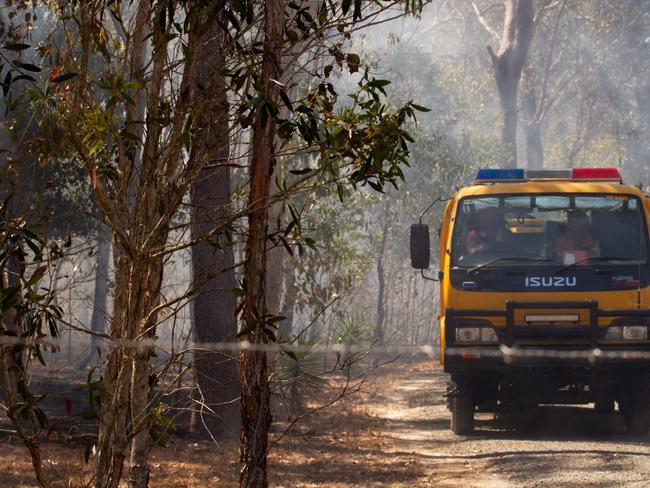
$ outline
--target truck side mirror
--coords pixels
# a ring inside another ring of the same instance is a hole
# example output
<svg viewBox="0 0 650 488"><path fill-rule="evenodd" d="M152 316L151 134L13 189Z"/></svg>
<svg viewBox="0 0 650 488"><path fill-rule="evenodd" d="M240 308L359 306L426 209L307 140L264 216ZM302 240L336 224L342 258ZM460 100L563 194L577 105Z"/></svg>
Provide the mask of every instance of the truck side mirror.
<svg viewBox="0 0 650 488"><path fill-rule="evenodd" d="M413 268L424 270L429 268L430 262L430 237L428 224L412 224L410 230L410 247L411 263Z"/></svg>

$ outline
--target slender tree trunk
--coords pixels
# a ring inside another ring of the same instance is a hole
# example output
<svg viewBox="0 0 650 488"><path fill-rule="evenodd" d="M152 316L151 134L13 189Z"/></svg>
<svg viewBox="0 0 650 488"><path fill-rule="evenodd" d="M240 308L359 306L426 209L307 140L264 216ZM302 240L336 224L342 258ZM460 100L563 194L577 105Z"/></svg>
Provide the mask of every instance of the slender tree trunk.
<svg viewBox="0 0 650 488"><path fill-rule="evenodd" d="M527 57L534 30L534 9L533 0L505 0L505 13L503 31L499 52L495 53L489 45L488 51L492 60L495 78L501 105L503 121L501 139L505 158L503 162L504 167L517 167L517 111L518 89L520 79Z"/></svg>
<svg viewBox="0 0 650 488"><path fill-rule="evenodd" d="M293 330L294 312L297 289L294 270L292 266L292 258L288 258L289 268L284 274L285 276L285 284L281 315L286 318L280 322L278 326L278 338L289 338Z"/></svg>
<svg viewBox="0 0 650 488"><path fill-rule="evenodd" d="M286 276L283 268L286 261L287 253L282 245L274 244L267 240L267 264L265 289L267 310L270 315L284 315L281 310L283 294L286 294ZM302 43L299 42L288 48L284 55L279 53L281 62L279 73L281 77L280 82L285 86L291 86L295 72L295 67L292 59L302 47ZM273 234L280 230L282 224L280 220L281 216L282 202L276 201L269 207L269 234ZM283 177L283 165L281 161L277 161L273 168L273 173L270 180L270 197L276 196L279 191L277 180ZM308 0L301 3L302 7L306 9L313 18L317 17L321 2L317 0ZM286 119L289 115L289 109L286 105L280 104L278 119ZM299 29L299 25L292 28Z"/></svg>
<svg viewBox="0 0 650 488"><path fill-rule="evenodd" d="M198 55L198 65L195 83L197 92L210 105L203 113L202 128L191 157L207 161L192 189L192 211L191 234L192 240L202 240L192 250L193 285L201 291L193 303L193 337L198 342L237 342L236 297L232 291L236 286L233 244L224 240L218 243L204 240L210 231L229 219L231 212L231 183L228 163L230 155L228 112L224 78L222 74L224 37L219 25L219 15L214 15L211 20L203 19L211 24L202 42ZM208 351L196 351L194 355L194 367L199 399L203 404L201 415L196 417L212 436L237 438L240 417L238 405L239 391L236 356L232 353Z"/></svg>
<svg viewBox="0 0 650 488"><path fill-rule="evenodd" d="M265 291L267 263L266 248L270 177L273 172L274 146L276 131L276 121L259 107L257 111L253 131L252 153L250 171L249 221L244 272L244 282L246 293L243 311L244 326L248 331L247 338L252 344L269 342L265 320L267 313ZM242 419L241 440L241 465L240 486L248 488L268 487L267 466L268 433L271 425L269 375L267 365L267 353L258 351L252 352L243 351L240 356L241 408ZM268 0L264 6L264 31L265 35L261 79L264 99L276 104L279 98L278 87L271 81L280 79L280 64L284 22L284 2L280 0Z"/></svg>
<svg viewBox="0 0 650 488"><path fill-rule="evenodd" d="M150 393L152 387L151 366L152 347L147 344L133 348L133 343L155 337L163 271L163 253L151 254L152 250L164 250L170 227L170 205L173 209L180 198L168 181L177 160L178 149L166 154L159 152L159 143L162 131L159 97L163 83L163 68L167 51L162 49L152 49L151 76L147 81L146 118L147 130L142 132L144 139L141 160L136 153L117 196L117 202L108 201L104 193L96 192L99 204L104 214L112 219L111 225L115 231L113 256L115 275L115 297L110 329L111 338L117 341L110 347L104 377L108 398L103 400L99 427L95 488L117 488L121 479L124 460L128 452L129 462L129 488L147 488L149 473L148 469ZM137 78L142 69L141 62L145 46L146 20L152 15L158 20L168 6L162 3L151 4L148 0L142 0L139 4L130 60L132 75ZM170 26L152 22L151 45L163 45ZM126 113L129 125L138 125L137 111ZM115 220L113 205L119 205L122 221ZM192 78L191 66L183 75Z"/></svg>
<svg viewBox="0 0 650 488"><path fill-rule="evenodd" d="M528 169L542 169L544 166L544 158L541 131L541 122L537 116L537 100L533 77L528 72L525 78L523 98L522 102L525 119L525 133L526 141L527 163Z"/></svg>
<svg viewBox="0 0 650 488"><path fill-rule="evenodd" d="M147 458L148 454L148 405L150 388L150 360L152 348L144 345L140 348L124 347L118 345L110 350L104 379L107 390L112 394L102 404L98 443L98 454L95 488L116 488L119 484L128 443L127 428L131 419L131 441L129 486L135 488L147 487L148 478ZM148 259L144 256L130 255L117 246L115 254L116 286L115 311L111 325L111 337L118 340L134 341L145 338L151 338L155 335L156 315L147 314L158 305L162 275L162 259ZM151 243L160 246L166 241L166 233Z"/></svg>
<svg viewBox="0 0 650 488"><path fill-rule="evenodd" d="M269 240L267 243L267 258L265 288L267 312L271 315L279 315L281 311L281 304L283 292L283 266L285 259L286 252L283 246L279 245L275 245ZM269 233L275 233L279 224L278 220L280 215L281 204L277 202L269 207L269 223L272 228ZM274 180L281 176L280 165L278 161L274 166L274 171L271 177L270 186L270 195L277 193L278 188Z"/></svg>
<svg viewBox="0 0 650 488"><path fill-rule="evenodd" d="M148 456L150 448L149 443L150 439L149 428L150 419L149 412L150 393L152 388L152 369L151 358L153 354L153 347L141 347L132 351L131 356L132 366L131 370L132 374L130 394L130 415L132 435L129 464L129 488L147 488L149 479ZM163 263L160 259L151 261L144 278L145 299L153 299L144 310L150 310L158 304L163 275ZM153 339L155 335L157 316L147 317L142 317L139 322L136 335L146 339ZM150 291L154 292L153 296L147 296Z"/></svg>
<svg viewBox="0 0 650 488"><path fill-rule="evenodd" d="M106 329L106 323L107 303L109 279L109 264L111 248L111 235L107 228L101 223L97 235L97 248L95 278L95 286L93 300L93 307L90 324L90 328L92 332L103 333ZM86 365L96 357L96 350L99 345L99 340L97 336L91 334L90 339L90 349L88 355L84 361L82 367Z"/></svg>
<svg viewBox="0 0 650 488"><path fill-rule="evenodd" d="M503 116L503 123L501 133L501 139L502 145L505 155L504 166L509 167L517 167L518 161L517 136L517 127L518 123L517 116L517 87L510 81L502 81L500 85L501 96L500 97Z"/></svg>
<svg viewBox="0 0 650 488"><path fill-rule="evenodd" d="M24 419L16 414L25 400L21 394L28 391L26 372L24 368L24 355L17 352L17 347L4 345L0 349L0 389L5 413L16 430L17 435L23 442L29 452L35 476L39 486L43 488L49 488L51 484L49 478L45 473L38 432L33 427L38 423L33 412L28 414L30 423L32 427L31 431L26 431L23 427ZM22 258L10 257L5 268L0 270L0 289L4 290L11 286L21 286L18 276L24 274L25 263ZM13 337L20 337L23 329L20 317L15 308L11 308L2 313L2 324L0 324L0 338L10 332ZM18 248L4 250L15 256ZM14 244L10 242L8 247L12 248Z"/></svg>
<svg viewBox="0 0 650 488"><path fill-rule="evenodd" d="M377 344L382 345L385 338L385 313L386 309L385 298L385 291L386 285L384 265L386 243L388 231L388 220L385 216L385 223L382 231L382 235L379 252L376 265L378 285L377 304L377 319L375 331L375 340Z"/></svg>
<svg viewBox="0 0 650 488"><path fill-rule="evenodd" d="M396 297L398 278L397 280L398 272L394 266L389 275L388 297L387 312L387 327L394 331L395 329L394 325L395 323L394 319L395 307L395 297Z"/></svg>
<svg viewBox="0 0 650 488"><path fill-rule="evenodd" d="M650 148L647 143L650 138L650 79L646 76L640 76L636 81L633 91L634 95L634 107L637 118L634 131L628 131L622 142L618 141L619 146L623 143L627 167L632 169L635 179L647 186L650 182L650 166L648 162L650 158ZM633 0L627 3L626 7L631 14L629 18L635 19L623 30L624 38L626 42L626 49L633 53L639 66L648 66L650 62L650 52L647 41L647 25L645 21L645 16L637 15L638 12L643 12L647 4L641 0ZM619 165L623 158L619 155ZM617 134L621 131L617 128Z"/></svg>
<svg viewBox="0 0 650 488"><path fill-rule="evenodd" d="M102 402L98 437L95 488L116 488L120 483L125 457L129 456L129 487L146 488L148 480L149 433L151 404L150 394L156 379L152 374L152 345L148 342L155 337L160 306L164 256L169 256L168 237L172 220L204 162L183 161L184 136L191 133L194 137L195 120L200 120L204 100L197 100L193 82L196 74L196 49L199 32L192 27L187 34L188 52L184 51L184 64L181 68L180 95L175 101L171 124L165 123L167 110L161 99L166 92L170 70L169 42L175 29L175 2L155 2L140 0L125 64L130 69L125 78L135 82L133 92L138 102L125 105L125 129L138 147L124 144L117 158L122 177L108 182L91 161L86 161L98 204L113 232L115 281L114 311L110 321L110 343L104 377L105 395ZM100 13L80 1L81 9L79 20L83 51L81 65L85 71L95 21L101 22ZM208 2L191 2L191 16ZM72 109L69 118L79 114ZM77 134L69 133L74 140Z"/></svg>
<svg viewBox="0 0 650 488"><path fill-rule="evenodd" d="M7 356L9 363L7 367L8 374L6 384L6 388L10 391L12 395L16 395L19 389L17 388L20 378L24 357L23 353L16 353L13 347L5 347L4 350L10 352ZM19 319L16 309L12 307L2 312L2 323L0 328L3 335L7 332L14 337L21 337L22 333L22 325ZM2 289L6 289L10 287L22 287L18 276L20 264L18 263L17 259L12 257L7 262L7 268L0 270L0 276Z"/></svg>

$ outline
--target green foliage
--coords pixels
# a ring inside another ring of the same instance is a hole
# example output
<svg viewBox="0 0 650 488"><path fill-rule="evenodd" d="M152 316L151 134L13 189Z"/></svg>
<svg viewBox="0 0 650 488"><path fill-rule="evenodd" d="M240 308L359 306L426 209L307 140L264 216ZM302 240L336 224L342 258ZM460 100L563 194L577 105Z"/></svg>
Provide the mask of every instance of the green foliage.
<svg viewBox="0 0 650 488"><path fill-rule="evenodd" d="M0 58L0 77L2 92L0 107L4 114L3 134L0 138L0 152L3 158L3 170L12 175L12 185L18 202L30 202L38 198L41 204L41 216L47 216L47 235L62 238L71 233L85 233L94 231L97 221L87 216L96 213L95 203L86 174L81 167L71 162L71 140L65 136L60 114L54 108L57 102L65 101L74 87L77 73L64 70L54 44L63 41L61 32L55 29L55 15L44 6L36 2L14 2L6 7L13 13L7 35L11 41L3 43L5 51ZM37 18L37 11L44 15Z"/></svg>
<svg viewBox="0 0 650 488"><path fill-rule="evenodd" d="M291 390L303 394L308 394L315 389L320 388L324 385L325 381L323 377L318 372L322 364L322 358L320 354L312 352L311 348L317 343L312 340L305 340L302 336L289 341L290 344L300 346L300 350L296 352L289 352L279 353L277 364L277 372L284 385L289 385Z"/></svg>
<svg viewBox="0 0 650 488"><path fill-rule="evenodd" d="M11 420L16 425L23 420L30 422L35 437L49 425L47 416L39 405L44 396L34 394L27 385L31 366L34 359L45 365L43 354L48 342L56 341L58 334L58 325L62 317L62 309L56 304L54 292L43 283L48 272L61 255L60 249L55 245L50 245L39 235L37 226L29 227L23 217L8 217L6 208L0 206L0 278L2 282L0 289L0 310L5 318L0 327L0 336L19 341L12 345L2 345L2 382L9 383L5 386L4 405Z"/></svg>
<svg viewBox="0 0 650 488"><path fill-rule="evenodd" d="M55 301L54 291L44 286L42 281L57 259L61 257L61 251L56 244L49 245L27 225L23 218L8 218L5 211L0 208L0 275L7 276L9 286L0 290L0 308L3 313L15 310L15 323L19 325L22 338L37 340L48 337L56 339L58 335L58 324L62 316L62 311ZM15 345L12 354L19 356L26 352L35 357L44 364L41 344L37 342L29 345ZM15 331L4 329L3 335L16 335Z"/></svg>
<svg viewBox="0 0 650 488"><path fill-rule="evenodd" d="M176 431L176 425L172 417L168 416L168 408L164 403L159 403L150 411L149 428L149 434L155 445L161 447L166 447L169 439L169 434Z"/></svg>
<svg viewBox="0 0 650 488"><path fill-rule="evenodd" d="M371 77L367 69L357 85L357 90L349 96L351 103L336 111L334 108L338 101L338 94L330 82L321 82L294 105L295 118L281 121L277 131L285 141L295 143L294 137L318 151L317 165L292 170L292 174L301 175L319 171L330 177L337 185L348 183L355 187L360 184L367 185L380 193L388 183L397 189L397 183L403 180L402 166L408 165L408 143L413 141L405 127L408 121L415 120L415 113L427 110L409 101L395 110L386 103L388 81Z"/></svg>
<svg viewBox="0 0 650 488"><path fill-rule="evenodd" d="M337 323L335 331L335 341L337 344L352 345L360 345L369 344L372 338L374 332L374 328L366 316L364 315L357 316L353 315L348 315Z"/></svg>
<svg viewBox="0 0 650 488"><path fill-rule="evenodd" d="M78 415L83 419L95 420L99 418L102 400L106 398L108 394L105 388L103 378L94 379L94 376L97 369L96 367L91 367L87 376L86 382L78 387L77 390L83 392L84 409Z"/></svg>
<svg viewBox="0 0 650 488"><path fill-rule="evenodd" d="M297 240L306 239L303 234L313 240L313 247L306 248L299 259L295 260L291 270L294 274L296 286L295 302L300 312L310 311L316 313L326 307L336 297L343 296L360 285L372 261L373 256L368 245L369 239L365 212L373 200L367 191L352 192L346 191L344 195L344 202L339 201L339 194L330 194L325 187L309 195L302 203L300 217L301 222L300 233L295 236Z"/></svg>

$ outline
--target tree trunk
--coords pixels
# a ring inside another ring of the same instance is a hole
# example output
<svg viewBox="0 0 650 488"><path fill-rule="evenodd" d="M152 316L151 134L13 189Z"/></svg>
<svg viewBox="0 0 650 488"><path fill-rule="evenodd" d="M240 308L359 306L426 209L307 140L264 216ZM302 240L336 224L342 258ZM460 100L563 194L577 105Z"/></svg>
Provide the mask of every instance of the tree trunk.
<svg viewBox="0 0 650 488"><path fill-rule="evenodd" d="M284 271L287 254L283 246L278 243L274 245L267 240L267 271L265 288L267 309L269 314L286 316L281 308L283 304L283 293L286 297L286 280L289 279ZM281 63L279 68L280 80L283 86L292 86L295 70L294 60L304 45L299 42L289 47L282 53L278 53ZM282 201L276 201L269 208L270 234L275 234L281 230L282 223L280 222L282 205ZM278 194L280 190L277 185L277 180L283 178L283 165L279 160L274 166L270 182L270 196L272 197ZM315 0L302 1L301 5L313 18L317 18L319 9L322 2ZM280 104L278 118L282 120L289 118L290 110L285 104ZM291 28L299 29L299 26L295 25ZM298 90L294 87L290 92ZM283 324L279 324L280 329Z"/></svg>
<svg viewBox="0 0 650 488"><path fill-rule="evenodd" d="M130 396L130 418L132 439L130 448L129 471L129 488L147 488L149 479L148 459L149 447L149 405L152 382L151 371L152 373L151 359L153 352L153 348L149 346L144 346L129 350L128 359L131 363ZM135 283L135 294L129 296L131 304L135 303L136 309L131 309L131 315L136 320L128 325L126 337L132 341L137 338L148 339L154 339L158 316L148 314L159 304L163 273L163 258L145 260L143 264L132 267L132 276ZM158 244L163 245L167 235ZM132 337L130 331L134 332Z"/></svg>
<svg viewBox="0 0 650 488"><path fill-rule="evenodd" d="M243 310L243 319L245 330L249 331L246 337L251 343L267 343L269 338L265 317L267 313L265 290L267 262L266 255L266 237L267 233L270 177L273 172L274 146L276 131L276 121L260 105L257 110L253 130L252 153L250 169L249 223L244 270L244 284L246 293ZM268 433L271 425L269 374L267 368L267 354L261 351L247 352L243 351L240 356L241 408L242 419L241 440L241 463L240 486L248 488L268 487L267 466ZM284 22L284 2L280 0L268 0L264 7L264 29L265 35L261 77L262 95L269 103L277 103L279 98L278 89L272 80L280 80L280 64Z"/></svg>
<svg viewBox="0 0 650 488"><path fill-rule="evenodd" d="M206 240L209 232L229 219L231 212L231 183L228 163L230 154L228 111L224 80L222 74L223 57L222 53L223 33L219 27L217 15L210 20L204 20L212 24L203 39L199 51L195 87L200 97L211 104L203 113L202 129L195 144L196 150L190 157L207 161L192 188L192 208L191 239L201 241L192 248L193 284L201 292L193 302L193 335L196 342L237 342L236 297L232 291L236 286L234 266L234 248L231 242L211 242ZM198 392L198 398L202 405L199 416L194 416L211 436L236 438L239 431L239 409L236 401L239 397L236 354L226 352L196 351L194 355L194 370Z"/></svg>
<svg viewBox="0 0 650 488"><path fill-rule="evenodd" d="M164 249L168 238L170 213L167 206L179 200L160 169L176 159L170 154L163 160L158 146L162 129L158 116L160 108L159 100L162 84L162 72L166 51L161 49L153 49L151 63L152 76L146 85L150 88L146 98L146 121L147 127L140 159L135 154L123 186L119 190L117 202L108 201L105 194L96 192L100 207L105 216L112 218L111 227L115 230L113 256L115 275L115 297L110 328L111 338L116 341L109 350L103 383L109 396L102 403L97 448L95 488L118 488L122 474L124 460L130 443L129 488L146 488L149 476L148 470L150 393L152 385L151 368L152 346L144 344L137 348L131 343L155 337L163 271L163 253L151 254L151 250ZM166 8L165 4L152 4L144 0L139 3L130 61L132 76L137 78L141 72L145 47L146 21L150 14L159 18ZM154 23L155 28L151 36L152 45L160 45L167 34L164 26ZM113 205L125 205L122 220L117 221L113 213ZM127 113L128 123L137 124L132 118L138 116L136 111Z"/></svg>
<svg viewBox="0 0 650 488"><path fill-rule="evenodd" d="M90 324L91 332L102 333L106 331L106 325L107 303L109 279L109 263L111 248L111 234L101 223L97 235L97 246L94 297L93 298L93 307ZM86 366L90 362L96 357L96 351L99 344L99 338L95 335L90 335L90 349L87 357L84 361L82 367Z"/></svg>
<svg viewBox="0 0 650 488"><path fill-rule="evenodd" d="M125 143L116 158L121 174L119 179L109 181L88 158L81 142L79 150L86 162L99 208L113 232L115 281L114 312L109 323L111 340L103 379L106 393L103 397L98 437L95 488L114 488L119 485L125 456L129 453L129 487L145 488L148 481L148 442L151 406L150 393L156 379L152 372L151 356L161 302L161 288L164 261L169 255L168 237L173 218L205 161L183 160L185 136L196 137L196 120L201 120L205 100L197 100L194 78L196 74L196 50L201 32L194 28L187 31L188 51L183 50L184 66L179 66L169 58L170 41L176 28L174 2L155 2L140 0L124 63L130 72L123 77L133 82L138 104L124 104L124 133L130 141L136 140L136 147ZM100 13L81 2L80 29L84 58L92 50L90 35L101 22ZM168 75L180 72L180 97L175 99L170 125L166 121L167 107L161 101L168 89ZM188 9L192 22L195 12L218 6L209 2L190 2ZM70 121L79 115L80 105L71 106ZM81 60L84 71L88 59ZM70 132L73 139L78 135Z"/></svg>
<svg viewBox="0 0 650 488"><path fill-rule="evenodd" d="M193 335L196 342L237 342L236 297L232 291L236 286L233 247L228 243L219 248L208 242L200 242L192 250L193 281L203 290L193 303L194 314ZM205 428L213 435L235 435L239 430L239 409L235 401L239 396L237 377L237 360L231 353L222 352L196 351L194 355L194 366L200 398L205 407L201 421ZM205 234L206 227L213 227L229 213L230 171L226 166L211 171L194 186L193 197L195 204L192 226L192 239ZM211 217L195 215L205 210Z"/></svg>
<svg viewBox="0 0 650 488"><path fill-rule="evenodd" d="M278 243L274 245L271 241L267 241L267 255L266 276L265 289L267 310L270 315L279 315L281 311L281 303L283 291L283 266L286 252L283 246ZM276 233L280 223L276 224L280 216L281 203L277 202L269 207L269 219L270 223L274 228L270 230L269 234ZM278 189L274 179L281 176L280 164L275 164L270 184L270 195L277 193Z"/></svg>
<svg viewBox="0 0 650 488"><path fill-rule="evenodd" d="M278 326L278 338L286 339L290 338L293 330L293 323L295 303L297 291L295 273L292 264L293 258L288 258L289 268L285 273L285 283L281 315L286 318L280 322Z"/></svg>
<svg viewBox="0 0 650 488"><path fill-rule="evenodd" d="M131 445L129 479L129 486L135 488L147 487L148 477L147 457L148 453L148 408L150 387L150 360L153 348L144 345L140 348L124 347L118 345L110 350L104 380L107 391L112 395L102 403L99 431L95 488L117 488L121 477L123 463L128 444L127 429L131 419ZM149 313L158 305L162 278L162 258L150 259L140 255L130 255L117 246L115 252L116 288L113 319L111 323L111 338L118 340L133 341L140 338L151 338L155 335L156 315ZM151 242L160 247L166 239L166 233ZM150 221L157 222L153 216Z"/></svg>
<svg viewBox="0 0 650 488"><path fill-rule="evenodd" d="M523 100L522 102L525 119L525 131L527 159L527 169L543 169L544 165L544 161L543 146L541 134L541 122L538 118L537 113L537 100L533 76L527 72L525 78Z"/></svg>
<svg viewBox="0 0 650 488"><path fill-rule="evenodd" d="M626 164L626 170L630 172L637 181L646 185L650 184L650 167L647 163L650 159L650 149L647 142L650 137L650 79L644 73L643 69L637 69L637 78L633 81L634 107L637 119L633 131L627 131L622 143L624 145ZM638 67L645 67L650 65L650 51L648 47L647 25L644 16L636 14L644 11L646 3L640 0L632 0L625 5L629 13L628 18L634 19L624 30L625 47L635 59ZM621 164L623 157L619 155L619 164ZM621 132L617 125L617 135Z"/></svg>
<svg viewBox="0 0 650 488"><path fill-rule="evenodd" d="M375 331L375 340L378 345L382 345L385 337L385 333L384 329L385 323L385 312L386 308L385 301L385 272L384 267L385 249L388 231L388 221L386 216L386 220L382 232L382 239L380 245L379 253L376 266L377 272L378 287L377 302L377 321Z"/></svg>
<svg viewBox="0 0 650 488"><path fill-rule="evenodd" d="M499 52L495 53L489 45L488 50L491 58L502 111L502 128L501 139L505 158L503 162L503 167L517 167L517 110L518 88L523 68L525 64L534 30L534 11L533 0L505 0L505 12L503 32Z"/></svg>

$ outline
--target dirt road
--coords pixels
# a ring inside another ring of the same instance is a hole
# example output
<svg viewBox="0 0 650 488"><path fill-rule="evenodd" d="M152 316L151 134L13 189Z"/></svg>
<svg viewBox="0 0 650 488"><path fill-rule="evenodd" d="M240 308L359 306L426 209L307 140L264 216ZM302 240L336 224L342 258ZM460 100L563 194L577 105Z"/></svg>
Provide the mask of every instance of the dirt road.
<svg viewBox="0 0 650 488"><path fill-rule="evenodd" d="M478 414L476 434L466 437L456 437L449 431L449 414L443 397L447 379L442 371L429 362L387 364L371 376L360 391L303 419L284 436L289 421L281 403L277 405L272 438L276 440L269 459L271 486L278 488L312 488L547 487L650 486L650 438L633 439L625 434L622 420L617 414L605 415L583 408L542 408L517 421L496 419L490 414ZM205 488L238 486L238 446L234 444L215 444L182 436L171 436L167 448L154 448L151 457L151 486L158 488ZM83 461L83 443L57 435L43 445L47 468L54 476L53 487L87 487L92 475L92 465ZM36 487L27 451L15 437L0 429L0 487ZM341 382L333 381L330 385L312 393L307 406L317 408L338 394Z"/></svg>
<svg viewBox="0 0 650 488"><path fill-rule="evenodd" d="M408 371L408 375L400 376L398 370L385 376L385 384L375 389L371 404L366 407L368 415L384 421L382 432L391 442L390 450L399 455L409 454L422 471L417 481L418 485L454 487L567 486L650 486L650 438L633 439L625 434L622 418L617 414L598 414L589 408L542 407L520 419L495 419L493 414L478 414L476 434L465 437L454 436L449 430L449 414L443 398L447 377L438 369L431 371L421 365L417 369Z"/></svg>

